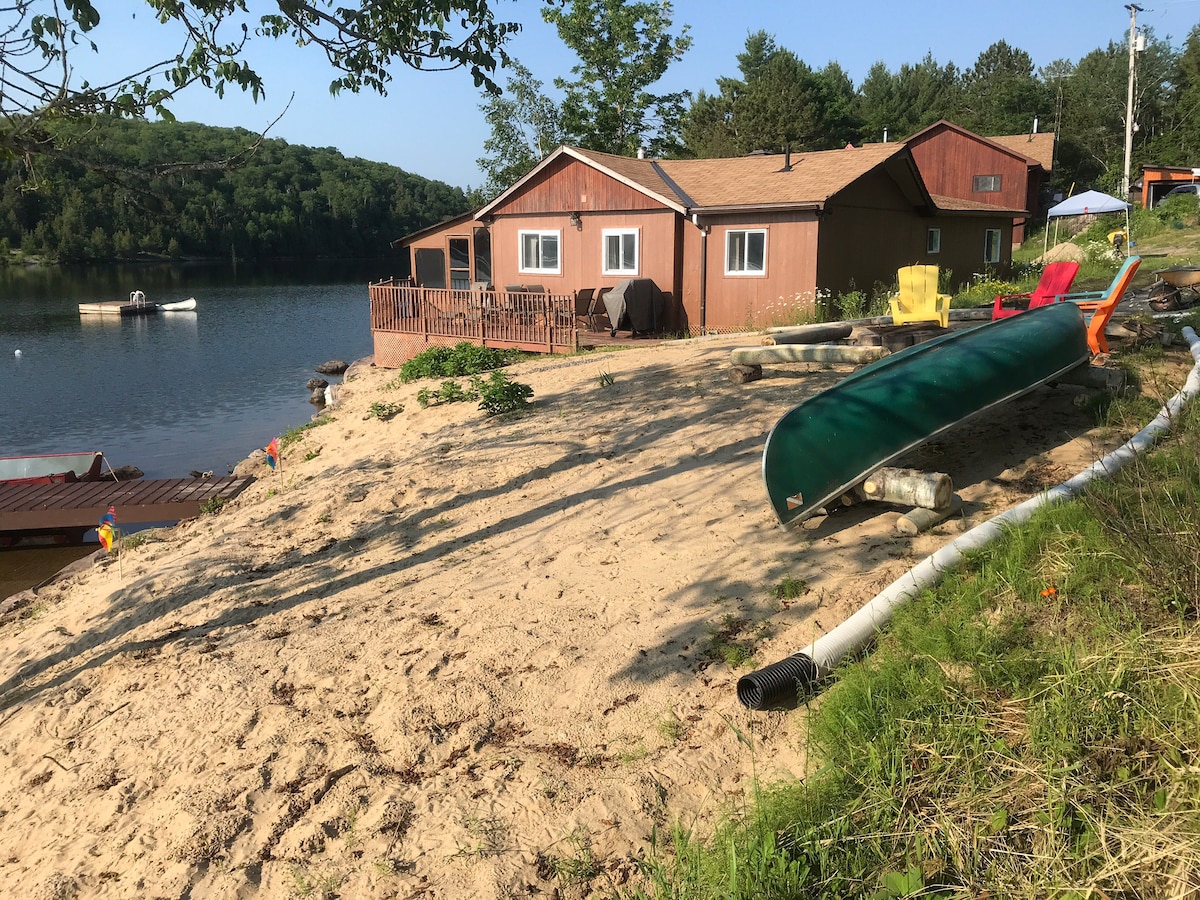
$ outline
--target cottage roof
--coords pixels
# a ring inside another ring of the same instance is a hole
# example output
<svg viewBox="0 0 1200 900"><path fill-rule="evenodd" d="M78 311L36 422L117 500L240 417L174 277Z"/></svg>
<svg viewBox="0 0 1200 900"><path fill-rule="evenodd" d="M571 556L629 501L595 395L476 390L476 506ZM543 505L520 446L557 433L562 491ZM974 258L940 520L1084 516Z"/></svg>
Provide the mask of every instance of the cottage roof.
<svg viewBox="0 0 1200 900"><path fill-rule="evenodd" d="M1054 148L1056 136L1054 132L1036 132L1038 133L1000 136L992 136L990 140L1007 148L1021 154L1040 165L1047 172L1051 171L1053 167Z"/></svg>
<svg viewBox="0 0 1200 900"><path fill-rule="evenodd" d="M935 205L942 212L967 214L990 213L1000 216L1015 216L1028 215L1028 211L1023 209L1002 207L971 200L957 198L940 195L931 195Z"/></svg>
<svg viewBox="0 0 1200 900"><path fill-rule="evenodd" d="M911 173L907 190L916 205L930 206L930 201L906 147L901 142L867 147L791 154L789 158L781 154L693 160L662 160L640 159L564 146L557 149L533 170L476 214L486 215L555 160L567 154L682 213L773 208L822 208L830 198L877 167L885 166L896 175Z"/></svg>
<svg viewBox="0 0 1200 900"><path fill-rule="evenodd" d="M439 222L404 236L390 242L390 247L397 248L404 244L409 243L424 236L446 228L451 228L472 221L476 216L476 212L470 212L447 218Z"/></svg>

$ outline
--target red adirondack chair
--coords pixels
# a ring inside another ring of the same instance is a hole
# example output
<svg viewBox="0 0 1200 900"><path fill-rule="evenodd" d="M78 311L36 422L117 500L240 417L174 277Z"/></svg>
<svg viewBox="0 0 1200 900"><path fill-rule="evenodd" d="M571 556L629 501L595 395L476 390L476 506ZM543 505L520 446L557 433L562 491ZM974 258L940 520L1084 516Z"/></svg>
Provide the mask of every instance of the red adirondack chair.
<svg viewBox="0 0 1200 900"><path fill-rule="evenodd" d="M1056 297L1067 293L1080 267L1079 262L1060 261L1047 264L1033 292L995 296L992 321L1015 315L1028 309L1053 303Z"/></svg>

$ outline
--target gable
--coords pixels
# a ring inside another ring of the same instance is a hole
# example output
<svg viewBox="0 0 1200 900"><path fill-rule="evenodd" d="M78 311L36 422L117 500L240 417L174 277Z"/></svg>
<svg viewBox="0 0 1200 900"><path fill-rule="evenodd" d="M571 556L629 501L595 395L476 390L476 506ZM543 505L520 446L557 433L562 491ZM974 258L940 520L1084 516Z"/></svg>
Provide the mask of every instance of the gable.
<svg viewBox="0 0 1200 900"><path fill-rule="evenodd" d="M562 154L524 181L519 183L489 210L492 215L518 215L596 211L630 211L663 209L664 205L652 197L567 154Z"/></svg>

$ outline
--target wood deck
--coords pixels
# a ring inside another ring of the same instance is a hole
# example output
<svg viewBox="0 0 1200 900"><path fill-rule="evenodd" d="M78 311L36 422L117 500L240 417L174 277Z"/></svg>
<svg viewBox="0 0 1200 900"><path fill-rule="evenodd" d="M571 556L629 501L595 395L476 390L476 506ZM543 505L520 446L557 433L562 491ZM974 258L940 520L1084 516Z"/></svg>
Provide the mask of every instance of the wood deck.
<svg viewBox="0 0 1200 900"><path fill-rule="evenodd" d="M115 507L118 526L152 522L176 521L200 515L201 505L215 498L231 499L239 494L255 480L251 477L201 478L85 482L44 485L0 485L0 533L17 532L33 533L50 530L95 527L110 505Z"/></svg>

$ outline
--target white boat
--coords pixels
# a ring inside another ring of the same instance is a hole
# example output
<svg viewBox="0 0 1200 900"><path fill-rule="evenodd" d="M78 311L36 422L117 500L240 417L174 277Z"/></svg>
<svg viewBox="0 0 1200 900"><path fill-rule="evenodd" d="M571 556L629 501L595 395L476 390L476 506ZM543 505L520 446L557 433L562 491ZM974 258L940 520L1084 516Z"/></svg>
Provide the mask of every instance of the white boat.
<svg viewBox="0 0 1200 900"><path fill-rule="evenodd" d="M100 480L103 457L99 450L82 453L68 453L7 457L0 457L0 483L44 484Z"/></svg>
<svg viewBox="0 0 1200 900"><path fill-rule="evenodd" d="M197 305L196 298L192 297L185 300L171 303L162 304L158 304L158 310L165 312L188 311L196 310Z"/></svg>

